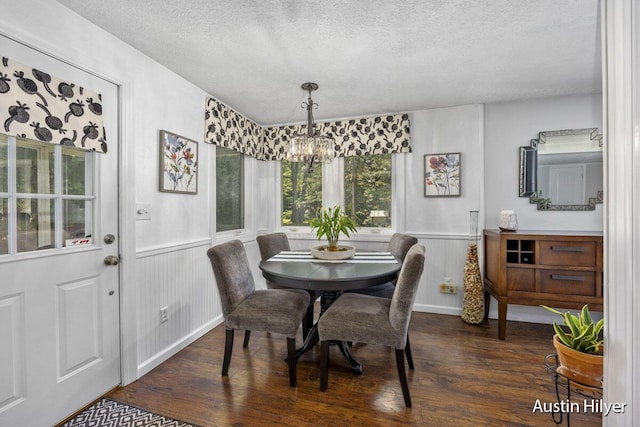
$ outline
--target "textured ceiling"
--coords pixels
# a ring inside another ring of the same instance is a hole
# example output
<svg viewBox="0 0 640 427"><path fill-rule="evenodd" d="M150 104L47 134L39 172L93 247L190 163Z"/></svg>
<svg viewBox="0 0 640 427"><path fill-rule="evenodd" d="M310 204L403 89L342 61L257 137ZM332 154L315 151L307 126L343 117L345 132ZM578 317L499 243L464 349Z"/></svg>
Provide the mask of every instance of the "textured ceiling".
<svg viewBox="0 0 640 427"><path fill-rule="evenodd" d="M321 88L312 97L320 105L314 114L316 119L353 117L460 105L596 92L601 91L599 0L316 0L143 0L57 0L62 4L118 37L238 111L263 125L305 121L306 116L300 105L306 94L299 86L306 81L317 82Z"/></svg>

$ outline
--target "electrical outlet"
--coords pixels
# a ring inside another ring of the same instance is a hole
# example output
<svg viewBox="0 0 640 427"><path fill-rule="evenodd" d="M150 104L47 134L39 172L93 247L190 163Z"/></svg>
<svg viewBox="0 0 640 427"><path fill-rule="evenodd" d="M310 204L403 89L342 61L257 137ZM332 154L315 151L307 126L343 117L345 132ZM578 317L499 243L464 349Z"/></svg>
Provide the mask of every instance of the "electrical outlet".
<svg viewBox="0 0 640 427"><path fill-rule="evenodd" d="M456 294L457 292L457 285L456 285L449 283L443 283L441 284L440 285L440 292L443 293Z"/></svg>
<svg viewBox="0 0 640 427"><path fill-rule="evenodd" d="M163 323L168 321L168 306L167 306L160 308L160 322Z"/></svg>

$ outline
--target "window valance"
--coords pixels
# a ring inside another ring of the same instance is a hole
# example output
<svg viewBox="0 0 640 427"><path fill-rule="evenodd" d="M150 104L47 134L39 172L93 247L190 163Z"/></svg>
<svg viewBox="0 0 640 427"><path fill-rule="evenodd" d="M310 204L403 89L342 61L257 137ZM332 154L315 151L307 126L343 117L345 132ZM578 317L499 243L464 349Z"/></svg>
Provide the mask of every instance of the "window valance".
<svg viewBox="0 0 640 427"><path fill-rule="evenodd" d="M205 142L232 149L261 160L283 160L290 137L297 133L306 133L306 124L268 127L263 127L240 114L213 98L207 98L205 113ZM410 125L407 113L382 116L316 123L320 134L333 137L335 141L336 157L357 156L371 154L411 153L410 140Z"/></svg>
<svg viewBox="0 0 640 427"><path fill-rule="evenodd" d="M107 145L102 116L102 102L101 95L70 82L61 80L47 73L3 57L0 66L0 121L3 133L19 137L106 153Z"/></svg>
<svg viewBox="0 0 640 427"><path fill-rule="evenodd" d="M263 135L263 127L228 107L222 103L212 98L207 98L206 102L205 119L205 142L236 150L242 153L261 160L263 159L262 141Z"/></svg>
<svg viewBox="0 0 640 427"><path fill-rule="evenodd" d="M335 142L336 157L359 156L363 155L400 153L411 152L410 141L410 127L408 114L391 115L345 120L316 123L319 133L334 138ZM306 124L265 128L264 141L264 160L283 160L288 142L290 137L296 133L306 133Z"/></svg>

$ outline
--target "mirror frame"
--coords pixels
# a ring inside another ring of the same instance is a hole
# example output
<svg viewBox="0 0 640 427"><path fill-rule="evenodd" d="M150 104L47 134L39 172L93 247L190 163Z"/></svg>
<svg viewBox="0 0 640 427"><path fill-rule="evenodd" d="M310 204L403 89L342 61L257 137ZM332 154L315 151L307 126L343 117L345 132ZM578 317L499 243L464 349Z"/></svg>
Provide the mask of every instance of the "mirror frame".
<svg viewBox="0 0 640 427"><path fill-rule="evenodd" d="M601 204L603 201L603 191L598 191L595 197L590 197L587 205L551 205L548 199L538 197L537 186L537 161L538 145L546 142L547 138L551 137L575 135L589 135L591 141L597 141L599 146L603 147L602 137L597 128L588 128L584 129L570 129L564 130L539 132L539 139L532 139L529 146L520 146L519 197L529 197L530 204L536 204L538 210L566 211L584 211L595 210L596 204Z"/></svg>

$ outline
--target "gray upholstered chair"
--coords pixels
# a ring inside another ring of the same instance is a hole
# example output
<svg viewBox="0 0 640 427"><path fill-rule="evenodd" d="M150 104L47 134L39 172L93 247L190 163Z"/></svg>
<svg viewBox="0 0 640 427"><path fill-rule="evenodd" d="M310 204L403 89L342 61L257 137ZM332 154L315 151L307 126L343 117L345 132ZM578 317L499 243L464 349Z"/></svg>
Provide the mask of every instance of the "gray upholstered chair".
<svg viewBox="0 0 640 427"><path fill-rule="evenodd" d="M419 241L416 237L400 233L394 233L389 242L387 250L402 262L410 248ZM395 286L395 281L361 289L350 291L351 292L359 293L374 296L389 298L391 298L394 292Z"/></svg>
<svg viewBox="0 0 640 427"><path fill-rule="evenodd" d="M396 364L406 406L411 408L411 400L407 382L404 360L404 352L407 342L407 332L419 283L424 267L424 245L415 244L408 252L398 277L394 293L391 299L354 293L344 293L329 307L319 319L318 328L321 345L320 361L321 365L321 390L326 392L328 383L329 341L350 341L389 346L395 348Z"/></svg>
<svg viewBox="0 0 640 427"><path fill-rule="evenodd" d="M207 251L214 273L221 300L226 336L222 373L225 377L228 373L233 345L234 329L246 330L244 347L247 347L250 330L255 330L281 334L287 337L288 364L291 388L296 386L295 336L309 304L309 294L304 290L256 290L255 285L244 246L239 240L233 240L212 247Z"/></svg>
<svg viewBox="0 0 640 427"><path fill-rule="evenodd" d="M287 235L281 231L273 233L257 236L256 240L260 251L261 257L263 261L277 254L282 251L289 251L291 250ZM310 303L308 307L306 315L303 321L303 337L306 338L313 325L314 315L314 303L320 295L320 291L314 291L308 290L310 297ZM267 280L266 284L268 289L282 289L283 287Z"/></svg>
<svg viewBox="0 0 640 427"><path fill-rule="evenodd" d="M388 251L402 262L403 262L408 252L412 246L418 243L418 239L416 237L400 233L394 233L391 238L388 245ZM353 292L373 296L387 298L392 298L395 288L395 281L348 292ZM414 370L414 366L411 351L409 337L407 334L407 342L405 352L410 370Z"/></svg>

